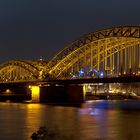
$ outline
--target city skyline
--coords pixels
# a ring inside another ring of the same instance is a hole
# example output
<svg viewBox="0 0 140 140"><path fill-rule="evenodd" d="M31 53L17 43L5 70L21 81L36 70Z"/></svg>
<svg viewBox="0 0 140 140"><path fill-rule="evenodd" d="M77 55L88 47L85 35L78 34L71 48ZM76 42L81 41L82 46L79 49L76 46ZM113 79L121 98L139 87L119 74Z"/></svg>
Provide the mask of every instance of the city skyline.
<svg viewBox="0 0 140 140"><path fill-rule="evenodd" d="M62 0L58 2L54 1L46 1L42 2L34 1L12 1L8 0L6 1L0 2L0 15L1 19L0 26L0 44L1 48L0 55L0 63L10 60L23 59L27 59L31 60L34 59L38 59L42 56L43 59L48 60L52 58L59 51L67 45L85 34L99 30L105 29L111 27L124 25L140 25L140 20L138 19L140 11L139 6L140 2L137 0L133 1L127 0L121 1L109 0L108 2L104 1L96 1L88 0L86 1L82 0L73 1L75 0L67 1Z"/></svg>

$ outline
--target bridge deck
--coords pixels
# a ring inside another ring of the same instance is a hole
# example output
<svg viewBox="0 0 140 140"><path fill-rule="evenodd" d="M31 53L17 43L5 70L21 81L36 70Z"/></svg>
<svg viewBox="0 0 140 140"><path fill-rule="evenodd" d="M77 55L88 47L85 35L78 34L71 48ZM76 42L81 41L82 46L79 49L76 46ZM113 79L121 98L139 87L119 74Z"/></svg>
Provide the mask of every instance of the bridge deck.
<svg viewBox="0 0 140 140"><path fill-rule="evenodd" d="M97 78L99 77L95 78L88 78L72 79L58 79L52 80L54 79L48 80L44 80L30 81L22 82L22 81L20 82L0 83L0 88L2 85L2 87L7 85L8 84L10 86L23 86L33 84L33 85L46 84L63 84L61 85L68 84L78 84L93 83L129 83L140 82L140 75L126 75L128 76L113 77Z"/></svg>

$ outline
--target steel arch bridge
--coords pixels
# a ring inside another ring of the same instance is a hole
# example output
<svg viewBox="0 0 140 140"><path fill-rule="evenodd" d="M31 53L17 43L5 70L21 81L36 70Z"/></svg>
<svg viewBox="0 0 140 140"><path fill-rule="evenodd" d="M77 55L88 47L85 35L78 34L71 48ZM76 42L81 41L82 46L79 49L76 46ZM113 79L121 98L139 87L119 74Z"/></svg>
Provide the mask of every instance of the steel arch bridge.
<svg viewBox="0 0 140 140"><path fill-rule="evenodd" d="M43 73L44 65L46 65L46 62L44 61L35 61L19 60L21 61L17 60L14 60L7 62L0 65L0 82L12 82L29 81L43 79Z"/></svg>
<svg viewBox="0 0 140 140"><path fill-rule="evenodd" d="M124 74L139 74L140 64L140 26L126 26L124 27L117 27L99 31L90 33L90 34L85 35L64 48L57 54L48 62L46 70L48 70L47 73L56 78L61 78L59 79L68 78L78 78L83 77L85 78L97 76L116 76Z"/></svg>
<svg viewBox="0 0 140 140"><path fill-rule="evenodd" d="M96 77L108 77L106 76L116 77L120 75L125 75L129 74L140 75L140 26L124 26L122 27L117 27L90 33L83 36L77 40L67 46L55 55L49 62L43 61L29 61L25 60L17 61L19 60L14 60L4 63L0 65L0 82L26 81L47 80L48 78L63 79L89 78Z"/></svg>

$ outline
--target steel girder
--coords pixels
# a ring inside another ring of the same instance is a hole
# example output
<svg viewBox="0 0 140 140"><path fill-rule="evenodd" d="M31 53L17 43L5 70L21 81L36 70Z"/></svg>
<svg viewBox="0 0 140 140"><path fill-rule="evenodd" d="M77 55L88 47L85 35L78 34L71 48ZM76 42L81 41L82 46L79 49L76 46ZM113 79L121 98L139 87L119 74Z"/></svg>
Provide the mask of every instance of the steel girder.
<svg viewBox="0 0 140 140"><path fill-rule="evenodd" d="M77 40L67 46L59 52L48 62L46 70L48 70L49 73L49 70L62 60L64 58L72 52L79 48L80 47L81 47L85 45L94 41L99 40L104 38L117 37L125 37L136 38L140 38L140 26L122 26L118 27L115 27L107 29L94 32L87 34L83 36Z"/></svg>
<svg viewBox="0 0 140 140"><path fill-rule="evenodd" d="M0 66L0 80L4 78L5 76L7 77L11 76L11 80L13 79L12 78L17 76L18 78L15 80L28 79L42 79L46 77L46 75L52 75L52 77L60 78L64 78L66 73L69 72L74 71L78 65L77 71L85 65L90 65L91 68L96 68L98 70L102 69L100 67L101 63L104 63L105 70L109 69L108 68L108 57L109 59L110 63L109 67L111 71L115 69L113 60L115 57L118 58L119 63L115 63L120 68L116 68L117 69L123 69L117 64L123 64L123 58L121 63L120 57L116 57L117 54L118 56L122 55L124 57L122 54L125 53L125 54L129 53L129 55L132 60L129 63L128 58L124 58L127 60L126 61L123 66L130 69L134 69L134 62L136 58L132 58L132 54L130 54L131 50L133 53L133 57L135 53L137 55L136 56L140 55L140 47L132 47L140 44L140 26L125 26L123 27L117 27L90 33L83 36L77 40L67 46L55 55L48 63L44 61L29 61L25 60L19 61L10 61L1 65ZM140 63L138 59L136 62L137 66L138 65L137 69L139 69L140 65ZM128 62L128 66L126 66L126 62ZM24 77L20 76L21 75L23 75L24 73ZM135 49L130 49L132 48L137 48Z"/></svg>
<svg viewBox="0 0 140 140"><path fill-rule="evenodd" d="M140 39L125 37L110 37L112 38L107 38L94 41L80 47L73 51L68 55L60 61L49 71L50 75L54 75L54 77L61 78L62 78L66 77L65 73L67 73L67 70L74 66L77 62L81 61L82 62L79 67L78 71L83 67L85 67L82 65L88 66L86 65L90 65L90 68L94 68L98 66L103 62L107 63L108 60L106 60L116 53L131 46L137 45L140 44ZM112 63L112 67L111 69L113 70L114 65ZM107 69L107 64L104 65L106 65L104 70ZM92 60L92 62L88 62ZM98 70L100 69L98 68L97 68ZM92 56L91 54L92 52ZM69 72L71 72L70 70ZM87 62L84 62L85 61ZM90 63L92 64L89 64Z"/></svg>
<svg viewBox="0 0 140 140"><path fill-rule="evenodd" d="M34 65L33 64L31 61L13 61L15 60L11 61L5 63L1 65L0 66L0 81L2 82L17 81L32 80L37 80L39 77L40 72L40 68Z"/></svg>

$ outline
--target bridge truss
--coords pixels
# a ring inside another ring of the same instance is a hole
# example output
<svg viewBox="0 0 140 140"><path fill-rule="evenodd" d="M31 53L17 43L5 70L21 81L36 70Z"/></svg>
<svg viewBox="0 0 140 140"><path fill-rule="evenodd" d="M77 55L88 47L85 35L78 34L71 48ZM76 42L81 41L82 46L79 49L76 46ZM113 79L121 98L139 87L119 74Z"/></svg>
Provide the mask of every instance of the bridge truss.
<svg viewBox="0 0 140 140"><path fill-rule="evenodd" d="M10 61L0 65L0 82L26 81L35 80L45 80L48 78L55 78L60 79L69 78L67 79L75 78L79 78L83 77L85 78L101 76L106 77L112 77L122 75L131 75L129 74L140 75L140 26L128 26L126 27L117 27L99 31L95 32L85 35L67 46L55 55L49 62L43 61L29 61L25 60L19 61Z"/></svg>
<svg viewBox="0 0 140 140"><path fill-rule="evenodd" d="M44 74L43 73L43 69L45 64L46 66L46 62L44 61L31 61L23 60L21 61L13 60L11 61L10 61L0 65L0 82L12 82L29 81L43 79Z"/></svg>
<svg viewBox="0 0 140 140"><path fill-rule="evenodd" d="M91 33L84 36L69 45L59 52L47 65L47 69L49 74L57 78L74 78L85 77L104 76L116 76L130 74L139 74L140 64L140 27L135 27L129 26L127 27L117 27Z"/></svg>

